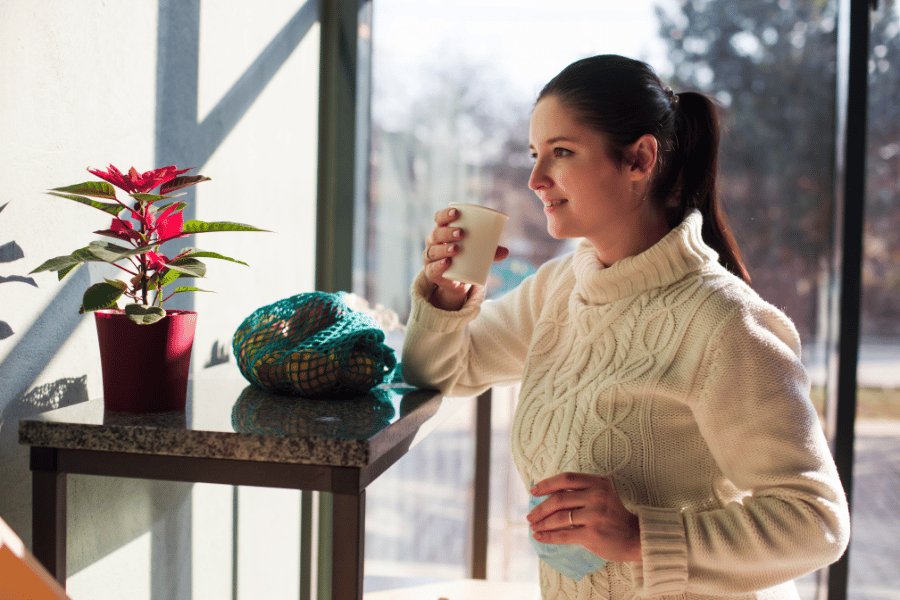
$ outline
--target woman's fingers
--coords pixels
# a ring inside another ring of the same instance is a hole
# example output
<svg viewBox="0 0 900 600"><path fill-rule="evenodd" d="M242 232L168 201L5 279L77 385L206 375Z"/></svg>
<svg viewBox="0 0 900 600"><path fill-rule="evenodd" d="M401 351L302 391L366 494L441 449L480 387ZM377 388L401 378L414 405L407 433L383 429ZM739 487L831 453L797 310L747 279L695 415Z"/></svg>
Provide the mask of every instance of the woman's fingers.
<svg viewBox="0 0 900 600"><path fill-rule="evenodd" d="M532 524L531 528L533 532L538 533L547 532L584 526L584 519L580 519L586 511L584 507L563 508L553 513L541 520Z"/></svg>
<svg viewBox="0 0 900 600"><path fill-rule="evenodd" d="M453 243L457 242L463 238L463 230L459 228L447 227L436 227L426 239L426 246L433 246Z"/></svg>
<svg viewBox="0 0 900 600"><path fill-rule="evenodd" d="M426 245L425 249L423 252L423 259L426 265L433 263L442 261L459 253L459 246L455 243L446 243L442 244L438 244Z"/></svg>
<svg viewBox="0 0 900 600"><path fill-rule="evenodd" d="M471 285L445 279L444 274L451 264L454 257L462 251L459 242L466 236L461 228L453 226L453 222L459 218L459 211L453 207L439 210L435 215L435 227L425 240L425 247L422 253L425 276L435 285L428 299L433 305L446 310L457 310L464 304L469 295ZM509 254L509 249L498 245L494 259L495 261L504 260Z"/></svg>
<svg viewBox="0 0 900 600"><path fill-rule="evenodd" d="M436 226L426 239L426 245L423 251L423 260L426 266L433 263L441 263L459 252L459 246L455 243L463 238L463 230L449 225L459 216L456 208L448 208L438 211L435 215ZM445 270L450 262L445 262L441 271Z"/></svg>
<svg viewBox="0 0 900 600"><path fill-rule="evenodd" d="M428 299L431 304L445 310L458 310L465 303L469 289L468 285L457 282L444 278L443 274L449 267L452 261L452 257L459 253L459 247L457 242L463 238L462 229L450 226L452 222L458 218L459 214L456 208L449 208L438 211L435 215L435 228L426 239L426 245L423 251L423 257L425 276L435 285Z"/></svg>
<svg viewBox="0 0 900 600"><path fill-rule="evenodd" d="M621 504L609 478L577 473L564 473L539 482L531 491L536 496L550 495L526 516L534 532L539 533L582 526L596 517L608 512L609 507Z"/></svg>
<svg viewBox="0 0 900 600"><path fill-rule="evenodd" d="M457 209L452 207L450 207L438 211L435 215L435 222L438 227L445 227L454 221L459 217L459 213Z"/></svg>
<svg viewBox="0 0 900 600"><path fill-rule="evenodd" d="M584 508L587 504L588 500L584 494L577 491L560 491L554 493L534 508L526 517L535 531L561 528L568 525L568 512Z"/></svg>
<svg viewBox="0 0 900 600"><path fill-rule="evenodd" d="M610 479L594 475L575 473L565 473L539 481L530 492L536 496L550 495L547 499L536 506L527 517L536 540L544 543L559 544L578 543L598 555L611 560L640 560L640 528L638 518L624 507Z"/></svg>
<svg viewBox="0 0 900 600"><path fill-rule="evenodd" d="M543 496L559 491L566 490L585 489L594 486L610 484L609 479L595 475L573 472L567 472L549 477L536 483L530 491L535 496Z"/></svg>

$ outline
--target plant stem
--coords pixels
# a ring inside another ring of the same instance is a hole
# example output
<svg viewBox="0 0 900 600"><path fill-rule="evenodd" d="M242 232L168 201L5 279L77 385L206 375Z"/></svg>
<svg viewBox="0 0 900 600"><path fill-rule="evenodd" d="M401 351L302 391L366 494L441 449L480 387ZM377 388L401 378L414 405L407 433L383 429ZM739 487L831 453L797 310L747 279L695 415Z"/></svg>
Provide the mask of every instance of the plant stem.
<svg viewBox="0 0 900 600"><path fill-rule="evenodd" d="M145 255L141 254L140 257L140 278L141 294L144 306L148 305L148 300L147 277L146 273L147 271L146 259Z"/></svg>
<svg viewBox="0 0 900 600"><path fill-rule="evenodd" d="M138 274L116 263L109 263L118 268L133 276Z"/></svg>

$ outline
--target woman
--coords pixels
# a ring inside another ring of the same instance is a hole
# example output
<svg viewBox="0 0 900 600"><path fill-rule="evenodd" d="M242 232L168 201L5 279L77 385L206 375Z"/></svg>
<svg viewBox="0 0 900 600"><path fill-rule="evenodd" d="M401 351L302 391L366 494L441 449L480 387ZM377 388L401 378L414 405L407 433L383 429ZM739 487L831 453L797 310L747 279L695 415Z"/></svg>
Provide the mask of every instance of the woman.
<svg viewBox="0 0 900 600"><path fill-rule="evenodd" d="M538 548L559 549L583 569L575 574L546 552L539 575L544 598L720 597L739 598L798 598L792 579L839 559L849 540L849 517L844 493L809 396L810 381L800 361L800 339L791 321L754 292L716 198L718 119L715 107L702 93L671 93L645 63L610 55L585 59L568 66L542 90L533 110L529 134L534 167L528 184L543 204L551 236L582 239L573 254L552 260L502 299L484 303L482 290L443 278L461 238L453 209L439 211L423 255L425 266L413 285L413 307L402 356L406 381L457 395L474 395L491 386L522 382L512 433L512 451L520 477L538 503L527 516Z"/></svg>

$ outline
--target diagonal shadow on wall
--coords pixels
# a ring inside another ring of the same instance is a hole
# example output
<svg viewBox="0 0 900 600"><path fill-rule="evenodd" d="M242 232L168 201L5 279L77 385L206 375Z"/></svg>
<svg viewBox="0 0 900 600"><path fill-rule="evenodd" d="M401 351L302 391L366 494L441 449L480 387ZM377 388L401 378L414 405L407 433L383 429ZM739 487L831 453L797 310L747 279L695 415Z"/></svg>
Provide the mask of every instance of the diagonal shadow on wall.
<svg viewBox="0 0 900 600"><path fill-rule="evenodd" d="M201 123L198 115L199 75L200 0L162 0L159 6L155 161L157 165L175 164L200 168L205 164L246 114L313 26L318 20L319 7L317 0L307 0L284 26L204 119ZM190 501L190 484L171 483L172 492L167 495L167 507L156 506L157 514L163 507L165 516L153 525L151 546L151 599L191 598L192 509ZM185 218L196 218L196 191L190 187ZM193 310L193 295L182 294L173 308ZM178 241L180 246L195 246L192 236Z"/></svg>
<svg viewBox="0 0 900 600"><path fill-rule="evenodd" d="M200 0L163 0L159 6L158 52L157 61L156 165L175 164L200 168L205 164L247 112L318 19L318 1L309 0L298 10L204 119L198 122L199 71ZM151 547L151 599L191 598L192 559L190 484L169 483L173 490L167 497L166 517L153 525ZM182 294L173 298L173 308L193 310L193 294ZM196 191L188 187L186 219L196 218ZM178 240L179 246L196 246L194 236Z"/></svg>

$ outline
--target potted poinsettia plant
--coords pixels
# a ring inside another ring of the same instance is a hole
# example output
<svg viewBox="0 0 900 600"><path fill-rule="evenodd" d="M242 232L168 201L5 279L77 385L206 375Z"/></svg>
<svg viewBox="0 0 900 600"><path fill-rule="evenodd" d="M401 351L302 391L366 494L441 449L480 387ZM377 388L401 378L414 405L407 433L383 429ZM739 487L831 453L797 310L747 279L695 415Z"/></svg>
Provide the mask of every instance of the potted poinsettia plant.
<svg viewBox="0 0 900 600"><path fill-rule="evenodd" d="M212 258L247 264L219 253L187 248L170 257L160 251L163 243L195 234L220 231L265 231L240 223L185 220L183 214L186 204L176 199L184 194L180 190L211 179L201 175L184 175L192 169L179 170L173 165L141 173L132 168L124 174L111 164L107 170L87 169L100 179L52 189L49 194L79 202L112 215L111 227L94 233L116 241L98 240L69 254L48 260L31 272L54 271L60 280L84 262L105 262L123 271L124 279L107 279L89 286L83 296L79 313L94 312L98 330L106 407L117 410L152 411L184 409L187 380L196 316L194 311L166 310L162 305L174 294L203 290L192 285L179 285L170 291L166 287L186 278L200 278L206 274L206 266L201 259ZM126 193L129 200L118 199L116 188ZM122 298L132 301L120 307Z"/></svg>

